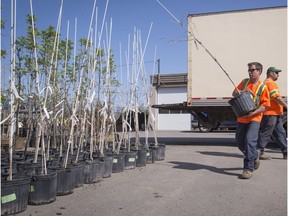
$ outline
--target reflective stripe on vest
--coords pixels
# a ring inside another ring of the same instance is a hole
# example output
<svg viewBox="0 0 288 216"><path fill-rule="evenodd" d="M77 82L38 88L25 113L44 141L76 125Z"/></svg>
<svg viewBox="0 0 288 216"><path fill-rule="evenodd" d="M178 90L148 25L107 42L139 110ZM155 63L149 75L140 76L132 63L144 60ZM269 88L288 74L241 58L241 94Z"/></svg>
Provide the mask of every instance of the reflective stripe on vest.
<svg viewBox="0 0 288 216"><path fill-rule="evenodd" d="M260 98L263 92L263 91L265 88L266 87L262 81L260 85L259 85L253 98L254 102L257 108L259 106L260 102ZM250 80L251 79L247 78L243 80L242 90L244 90L242 91L246 90L248 84Z"/></svg>
<svg viewBox="0 0 288 216"><path fill-rule="evenodd" d="M274 89L269 92L270 100L274 100L274 98L273 98L275 94L280 94L280 93L278 89ZM264 83L271 82L269 79L266 79L264 82Z"/></svg>
<svg viewBox="0 0 288 216"><path fill-rule="evenodd" d="M243 79L242 91L246 90L246 88L249 82L249 78L245 78L247 79Z"/></svg>
<svg viewBox="0 0 288 216"><path fill-rule="evenodd" d="M274 97L273 99L274 95L279 94L280 94L278 90L275 89L275 90L270 91L269 96L270 94L270 100L274 100Z"/></svg>
<svg viewBox="0 0 288 216"><path fill-rule="evenodd" d="M259 84L257 91L256 89L256 93L254 97L254 101L256 106L258 107L260 104L260 98L263 92L263 91L266 87L262 81L260 85Z"/></svg>

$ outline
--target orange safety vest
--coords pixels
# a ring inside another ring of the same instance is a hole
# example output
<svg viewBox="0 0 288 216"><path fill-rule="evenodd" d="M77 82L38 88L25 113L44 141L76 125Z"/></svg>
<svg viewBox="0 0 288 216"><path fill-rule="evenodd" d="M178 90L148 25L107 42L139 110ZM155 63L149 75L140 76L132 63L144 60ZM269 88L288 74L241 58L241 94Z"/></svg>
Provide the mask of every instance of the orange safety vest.
<svg viewBox="0 0 288 216"><path fill-rule="evenodd" d="M275 98L279 96L281 96L278 85L270 78L267 78L264 82L268 89L270 97L270 105L271 105L269 109L263 113L265 114L263 115L283 115L283 106L277 103L274 99Z"/></svg>

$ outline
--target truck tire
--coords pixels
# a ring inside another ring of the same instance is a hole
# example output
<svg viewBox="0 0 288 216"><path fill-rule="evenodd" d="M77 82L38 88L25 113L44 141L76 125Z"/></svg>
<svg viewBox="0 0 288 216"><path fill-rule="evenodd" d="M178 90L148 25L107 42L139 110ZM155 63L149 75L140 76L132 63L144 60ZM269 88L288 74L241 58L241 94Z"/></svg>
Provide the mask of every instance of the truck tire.
<svg viewBox="0 0 288 216"><path fill-rule="evenodd" d="M201 132L207 133L212 131L212 128L206 127L203 125L199 123L198 122L198 127Z"/></svg>

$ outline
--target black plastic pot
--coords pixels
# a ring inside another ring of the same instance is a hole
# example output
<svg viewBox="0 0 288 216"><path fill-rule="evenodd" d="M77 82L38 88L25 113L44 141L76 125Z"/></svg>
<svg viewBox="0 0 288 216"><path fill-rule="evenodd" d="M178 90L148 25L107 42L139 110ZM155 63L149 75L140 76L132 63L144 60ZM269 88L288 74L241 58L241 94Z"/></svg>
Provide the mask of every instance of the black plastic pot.
<svg viewBox="0 0 288 216"><path fill-rule="evenodd" d="M19 172L23 172L28 175L31 176L35 175L39 175L40 174L42 170L42 166L41 162L33 163L31 162L33 161L24 161L20 163L18 161L17 166L17 170L18 168Z"/></svg>
<svg viewBox="0 0 288 216"><path fill-rule="evenodd" d="M81 163L79 164L77 164L73 165L73 170L75 173L75 186L76 188L79 187L83 186L84 182L84 167L85 165Z"/></svg>
<svg viewBox="0 0 288 216"><path fill-rule="evenodd" d="M75 163L77 155L77 153L76 153L72 155L69 155L69 160L67 160L71 162L69 163L73 163L71 164ZM79 162L83 162L84 160L84 156L86 155L82 152L79 153L77 164Z"/></svg>
<svg viewBox="0 0 288 216"><path fill-rule="evenodd" d="M106 155L106 156L100 158L103 162L104 160L104 167L103 178L107 178L111 176L112 172L113 163L113 159L112 156L110 156Z"/></svg>
<svg viewBox="0 0 288 216"><path fill-rule="evenodd" d="M8 160L7 158L7 161L3 162L1 160L1 182L4 181L6 181L9 175L9 162L7 162ZM17 174L18 174L19 171L18 171L16 162L14 160L12 163L12 174L13 176Z"/></svg>
<svg viewBox="0 0 288 216"><path fill-rule="evenodd" d="M29 189L31 178L32 177L26 176L14 176L14 179L10 181L5 181L1 182L1 215L9 215L18 213L26 210L27 209L28 201Z"/></svg>
<svg viewBox="0 0 288 216"><path fill-rule="evenodd" d="M125 159L124 168L125 170L134 169L136 167L136 163L137 151L131 151L129 152L123 152L124 156L125 154Z"/></svg>
<svg viewBox="0 0 288 216"><path fill-rule="evenodd" d="M69 168L61 168L57 169L57 191L56 196L61 196L70 194L74 192L75 184L75 172L73 171L73 167Z"/></svg>
<svg viewBox="0 0 288 216"><path fill-rule="evenodd" d="M84 183L87 184L97 183L101 181L102 181L104 170L104 161L98 158L95 158L94 161L86 161L85 167L84 170Z"/></svg>
<svg viewBox="0 0 288 216"><path fill-rule="evenodd" d="M140 149L136 151L138 152L137 153L136 166L139 167L146 166L146 156L147 158L146 153L146 149Z"/></svg>
<svg viewBox="0 0 288 216"><path fill-rule="evenodd" d="M47 204L55 201L56 199L57 185L57 171L55 170L48 170L48 171L47 175L36 175L32 176L30 188L28 203L30 205L38 205Z"/></svg>
<svg viewBox="0 0 288 216"><path fill-rule="evenodd" d="M165 154L166 148L165 144L158 144L158 146L155 146L155 159L156 161L160 161L165 159Z"/></svg>
<svg viewBox="0 0 288 216"><path fill-rule="evenodd" d="M104 161L98 158L94 160L94 164L96 168L95 176L94 181L94 183L97 183L103 180L103 176L105 168L105 164Z"/></svg>
<svg viewBox="0 0 288 216"><path fill-rule="evenodd" d="M85 163L84 170L84 184L89 184L94 183L94 181L96 173L96 167L94 163L95 162L90 161L86 161Z"/></svg>
<svg viewBox="0 0 288 216"><path fill-rule="evenodd" d="M117 173L122 172L124 171L125 159L125 155L120 153L121 154L115 154L114 153L113 158L112 173Z"/></svg>
<svg viewBox="0 0 288 216"><path fill-rule="evenodd" d="M151 147L150 147L148 151L146 153L146 164L155 163L155 151L156 153L155 148Z"/></svg>
<svg viewBox="0 0 288 216"><path fill-rule="evenodd" d="M53 158L51 159L46 161L47 168L53 167L57 167L59 164L59 160L55 158Z"/></svg>

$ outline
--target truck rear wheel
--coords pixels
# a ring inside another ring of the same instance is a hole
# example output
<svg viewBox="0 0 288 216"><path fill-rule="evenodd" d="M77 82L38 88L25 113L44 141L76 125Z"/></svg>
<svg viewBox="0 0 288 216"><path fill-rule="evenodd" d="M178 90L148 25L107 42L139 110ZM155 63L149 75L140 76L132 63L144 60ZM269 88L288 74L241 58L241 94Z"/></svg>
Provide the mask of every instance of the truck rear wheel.
<svg viewBox="0 0 288 216"><path fill-rule="evenodd" d="M212 131L212 128L207 127L199 123L198 122L198 127L201 132L203 132L207 133Z"/></svg>

